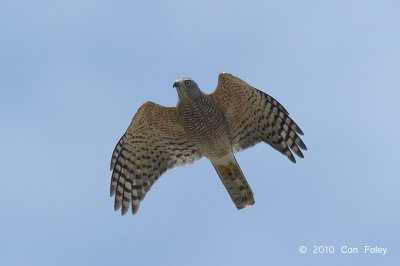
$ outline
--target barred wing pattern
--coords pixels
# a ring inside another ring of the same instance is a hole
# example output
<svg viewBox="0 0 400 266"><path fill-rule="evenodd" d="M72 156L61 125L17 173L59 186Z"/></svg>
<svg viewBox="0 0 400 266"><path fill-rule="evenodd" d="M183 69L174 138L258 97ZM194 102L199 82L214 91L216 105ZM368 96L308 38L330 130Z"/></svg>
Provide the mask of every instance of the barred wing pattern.
<svg viewBox="0 0 400 266"><path fill-rule="evenodd" d="M236 77L227 73L220 73L217 88L211 95L216 99L226 116L230 129L233 151L238 152L242 150L253 146L262 141L267 143L280 152L288 157L292 162L296 162L294 157L292 151L298 156L302 158L304 157L300 149L307 150L306 146L297 134L303 135L302 131L299 127L290 117L286 109L276 100L267 94L259 90Z"/></svg>
<svg viewBox="0 0 400 266"><path fill-rule="evenodd" d="M165 171L177 165L182 165L193 162L201 157L200 151L188 138L177 115L175 107L165 107L151 102L147 102L139 108L126 132L120 139L115 148L112 156L110 170L113 170L112 175L110 189L110 196L115 195L114 209L117 210L122 206L121 213L123 216L128 210L130 205L132 205L132 214L136 213L142 200L151 187Z"/></svg>

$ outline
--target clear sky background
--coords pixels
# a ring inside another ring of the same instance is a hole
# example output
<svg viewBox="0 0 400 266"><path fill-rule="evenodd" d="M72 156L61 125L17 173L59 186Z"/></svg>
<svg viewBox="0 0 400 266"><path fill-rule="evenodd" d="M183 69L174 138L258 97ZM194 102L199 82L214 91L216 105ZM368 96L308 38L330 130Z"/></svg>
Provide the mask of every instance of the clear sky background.
<svg viewBox="0 0 400 266"><path fill-rule="evenodd" d="M0 265L400 265L400 213L399 99L400 80L400 5L398 1L80 1L3 1L0 5L0 119L1 123L0 138L1 183L0 190ZM283 104L306 134L303 138L309 149L296 165L264 143L235 155L255 194L256 204L238 212L210 163L204 159L193 165L175 168L164 174L147 195L137 214L123 216L113 211L113 198L109 198L109 162L113 148L141 104L148 100L167 106L175 106L178 97L172 85L176 78L191 76L206 93L214 91L219 71L232 73L271 95ZM364 254L364 245L387 247L387 255ZM335 246L335 254L312 254L314 245ZM359 248L359 254L346 255L339 253L342 245ZM309 247L306 255L297 252L301 244Z"/></svg>

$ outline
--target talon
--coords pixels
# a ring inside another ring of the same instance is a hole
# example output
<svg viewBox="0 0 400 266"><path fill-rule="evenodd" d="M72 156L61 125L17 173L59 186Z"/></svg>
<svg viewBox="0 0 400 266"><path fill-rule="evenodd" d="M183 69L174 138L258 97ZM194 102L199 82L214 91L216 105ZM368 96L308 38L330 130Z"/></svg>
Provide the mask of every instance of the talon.
<svg viewBox="0 0 400 266"><path fill-rule="evenodd" d="M229 176L231 177L233 176L233 172L234 170L233 165L230 165L226 167L225 166L221 166L223 172L225 176Z"/></svg>

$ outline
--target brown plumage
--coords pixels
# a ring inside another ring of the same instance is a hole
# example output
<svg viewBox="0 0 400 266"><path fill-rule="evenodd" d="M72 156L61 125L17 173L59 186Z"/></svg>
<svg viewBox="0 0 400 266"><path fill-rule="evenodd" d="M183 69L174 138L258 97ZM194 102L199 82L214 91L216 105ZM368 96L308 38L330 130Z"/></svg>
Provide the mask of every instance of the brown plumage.
<svg viewBox="0 0 400 266"><path fill-rule="evenodd" d="M114 210L118 210L122 206L121 214L125 214L131 204L133 215L138 209L141 201L154 183L166 170L176 165L183 165L204 157L210 160L237 208L241 209L248 205L254 204L253 193L244 176L233 154L234 153L252 146L261 141L266 142L286 156L294 163L295 159L291 151L303 159L303 155L300 149L306 149L305 145L298 135L303 133L282 105L270 96L239 79L227 73L220 73L217 88L212 94L203 94L193 79L179 79L173 84L177 89L179 100L176 107L164 107L147 101L135 115L129 127L116 146L113 153L111 163L112 176L110 194L115 196Z"/></svg>

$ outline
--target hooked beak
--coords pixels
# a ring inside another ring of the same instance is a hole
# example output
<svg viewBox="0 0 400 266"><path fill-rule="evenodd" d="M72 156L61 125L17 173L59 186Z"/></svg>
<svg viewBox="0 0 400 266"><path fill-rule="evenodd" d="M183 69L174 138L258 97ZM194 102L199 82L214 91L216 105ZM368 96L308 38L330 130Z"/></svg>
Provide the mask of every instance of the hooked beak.
<svg viewBox="0 0 400 266"><path fill-rule="evenodd" d="M179 82L177 81L175 81L173 85L173 89L174 87L177 88L179 87Z"/></svg>

